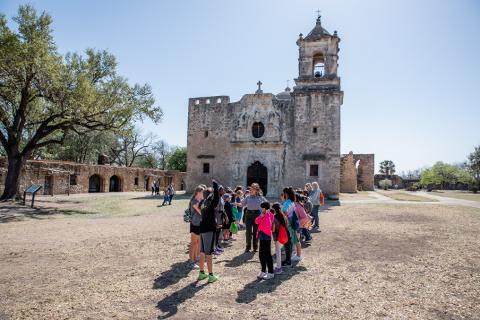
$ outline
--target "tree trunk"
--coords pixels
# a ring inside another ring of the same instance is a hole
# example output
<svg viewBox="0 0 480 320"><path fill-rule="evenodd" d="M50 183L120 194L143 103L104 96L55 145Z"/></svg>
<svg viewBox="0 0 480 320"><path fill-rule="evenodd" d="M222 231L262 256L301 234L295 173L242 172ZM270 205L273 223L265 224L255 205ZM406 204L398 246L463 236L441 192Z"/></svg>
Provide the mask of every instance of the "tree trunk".
<svg viewBox="0 0 480 320"><path fill-rule="evenodd" d="M11 199L15 197L19 192L20 181L21 171L26 161L26 157L17 152L12 153L14 154L8 154L8 169L4 187L4 191L0 199L1 200Z"/></svg>

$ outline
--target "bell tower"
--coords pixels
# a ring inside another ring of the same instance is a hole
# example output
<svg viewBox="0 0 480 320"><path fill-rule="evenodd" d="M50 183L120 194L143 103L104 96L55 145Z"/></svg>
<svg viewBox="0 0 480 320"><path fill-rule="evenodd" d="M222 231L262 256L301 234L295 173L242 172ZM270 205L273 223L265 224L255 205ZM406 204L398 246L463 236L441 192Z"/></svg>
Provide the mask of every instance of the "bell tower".
<svg viewBox="0 0 480 320"><path fill-rule="evenodd" d="M340 80L337 75L339 45L340 39L335 31L332 36L327 30L322 27L320 14L317 18L315 26L305 38L300 33L297 43L299 50L299 76L295 81L298 87L322 86L335 87L340 91Z"/></svg>
<svg viewBox="0 0 480 320"><path fill-rule="evenodd" d="M299 49L298 67L299 73L295 81L295 86L292 93L294 110L293 137L290 147L292 151L290 161L289 181L294 181L294 185L302 185L307 182L317 181L324 192L334 199L338 196L340 189L340 108L343 102L343 93L340 86L340 79L337 74L338 66L339 38L336 31L331 35L322 25L320 16L318 14L314 28L304 38L301 33L296 43Z"/></svg>

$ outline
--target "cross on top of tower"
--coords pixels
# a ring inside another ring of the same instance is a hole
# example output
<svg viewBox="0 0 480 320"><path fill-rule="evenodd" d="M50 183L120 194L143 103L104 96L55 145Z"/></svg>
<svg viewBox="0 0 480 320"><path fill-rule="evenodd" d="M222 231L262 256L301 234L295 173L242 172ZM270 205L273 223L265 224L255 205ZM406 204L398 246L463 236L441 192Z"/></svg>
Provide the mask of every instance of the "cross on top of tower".
<svg viewBox="0 0 480 320"><path fill-rule="evenodd" d="M317 24L320 24L321 22L321 11L319 10L315 11L317 12Z"/></svg>
<svg viewBox="0 0 480 320"><path fill-rule="evenodd" d="M263 83L259 80L257 83L258 88L256 92L254 93L259 94L263 93L263 89L262 91L261 86Z"/></svg>

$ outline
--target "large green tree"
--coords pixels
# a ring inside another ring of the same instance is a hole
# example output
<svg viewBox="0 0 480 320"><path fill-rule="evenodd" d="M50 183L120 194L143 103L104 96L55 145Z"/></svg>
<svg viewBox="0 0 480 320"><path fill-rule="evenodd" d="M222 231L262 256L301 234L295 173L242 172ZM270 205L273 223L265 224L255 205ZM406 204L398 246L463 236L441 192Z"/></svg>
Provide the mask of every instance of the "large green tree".
<svg viewBox="0 0 480 320"><path fill-rule="evenodd" d="M86 50L84 56L75 53L63 56L58 53L52 35L52 18L46 13L38 14L31 5L19 6L18 15L12 19L17 24L17 30L11 30L4 15L0 15L0 141L8 158L8 166L4 192L0 199L12 198L18 193L21 170L27 159L31 157L35 150L53 144L62 144L67 134L72 131L80 134L94 130L108 130L121 127L134 120L150 117L155 123L161 120L162 112L160 108L154 106L154 99L149 85L129 85L126 79L118 75L116 71L117 64L114 56L105 51Z"/></svg>
<svg viewBox="0 0 480 320"><path fill-rule="evenodd" d="M432 185L440 185L443 190L448 184L464 183L466 184L471 182L471 177L469 173L464 169L456 165L449 164L441 162L438 162L430 168L426 169L421 173L420 182L423 186Z"/></svg>
<svg viewBox="0 0 480 320"><path fill-rule="evenodd" d="M392 160L385 160L380 163L380 173L385 175L388 177L394 174L395 174L395 165Z"/></svg>
<svg viewBox="0 0 480 320"><path fill-rule="evenodd" d="M167 169L172 170L178 170L184 172L186 171L187 161L187 149L184 147L179 147L174 150L167 156L166 161Z"/></svg>
<svg viewBox="0 0 480 320"><path fill-rule="evenodd" d="M479 188L480 186L480 146L476 146L478 147L475 147L473 152L468 156L467 167L471 174L475 180L475 190Z"/></svg>

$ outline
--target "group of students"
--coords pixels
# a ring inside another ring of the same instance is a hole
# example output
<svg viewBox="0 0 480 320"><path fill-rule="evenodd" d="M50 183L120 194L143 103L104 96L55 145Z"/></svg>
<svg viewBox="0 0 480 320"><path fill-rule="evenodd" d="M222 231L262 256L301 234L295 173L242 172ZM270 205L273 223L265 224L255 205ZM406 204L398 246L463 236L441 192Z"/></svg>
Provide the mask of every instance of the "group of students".
<svg viewBox="0 0 480 320"><path fill-rule="evenodd" d="M303 260L301 241L308 242L312 240L311 231L315 230L319 231L319 210L324 201L322 192L316 182L306 184L304 189L284 188L281 195L281 203L277 202L272 205L263 197L262 192L258 184L254 183L244 191L242 187L238 187L233 190L223 187L213 180L211 189L204 185L199 185L192 196L184 217L185 221L190 222L190 229L191 239L189 253L191 268L199 268L198 280L208 279L209 283L217 281L219 277L213 273L213 256L221 255L224 249L223 245L235 240L234 236L237 229L246 228L246 242L245 253L259 251L259 258L262 269L257 278L268 280L283 272L283 267L292 265L292 261L299 261ZM274 268L271 246L273 240L275 247L275 258L276 267ZM285 258L282 262L282 247L285 252ZM208 266L205 273L205 262Z"/></svg>

